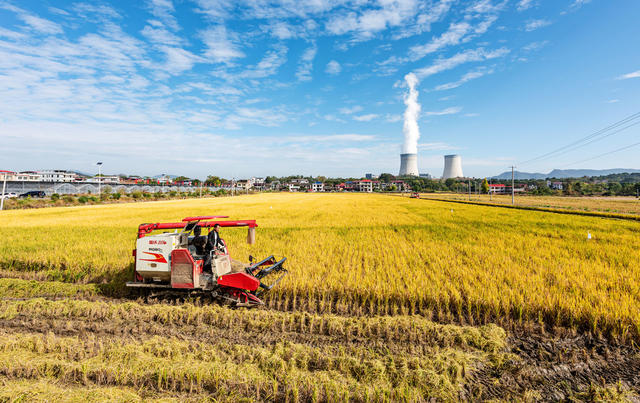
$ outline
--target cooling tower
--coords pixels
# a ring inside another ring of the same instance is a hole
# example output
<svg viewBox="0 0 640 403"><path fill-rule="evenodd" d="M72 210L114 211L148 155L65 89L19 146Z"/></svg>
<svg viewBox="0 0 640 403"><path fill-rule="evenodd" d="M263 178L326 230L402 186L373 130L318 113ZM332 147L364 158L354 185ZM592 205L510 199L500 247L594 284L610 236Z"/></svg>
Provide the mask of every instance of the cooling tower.
<svg viewBox="0 0 640 403"><path fill-rule="evenodd" d="M461 160L461 155L445 155L444 158L445 165L444 166L443 179L455 178L459 177L463 177L462 165Z"/></svg>
<svg viewBox="0 0 640 403"><path fill-rule="evenodd" d="M399 174L399 176L418 176L419 174L417 163L417 154L413 153L408 153L404 154L401 154L401 164Z"/></svg>

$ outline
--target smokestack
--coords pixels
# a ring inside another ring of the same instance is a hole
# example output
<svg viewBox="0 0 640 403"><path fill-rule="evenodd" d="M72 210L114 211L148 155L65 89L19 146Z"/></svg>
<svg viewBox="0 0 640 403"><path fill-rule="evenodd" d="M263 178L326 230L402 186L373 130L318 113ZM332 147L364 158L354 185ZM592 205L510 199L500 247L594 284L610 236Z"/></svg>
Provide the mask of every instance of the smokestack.
<svg viewBox="0 0 640 403"><path fill-rule="evenodd" d="M445 165L444 166L443 179L455 178L464 176L462 170L461 155L445 155L444 158Z"/></svg>
<svg viewBox="0 0 640 403"><path fill-rule="evenodd" d="M400 167L399 176L418 176L419 174L417 163L417 154L413 153L406 153L401 155L401 165Z"/></svg>

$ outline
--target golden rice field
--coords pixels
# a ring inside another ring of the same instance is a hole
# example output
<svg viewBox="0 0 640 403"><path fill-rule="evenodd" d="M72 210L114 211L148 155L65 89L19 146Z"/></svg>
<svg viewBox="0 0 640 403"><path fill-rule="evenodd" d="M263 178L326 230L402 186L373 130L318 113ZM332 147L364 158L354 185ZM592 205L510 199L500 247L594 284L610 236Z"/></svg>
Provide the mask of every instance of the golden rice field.
<svg viewBox="0 0 640 403"><path fill-rule="evenodd" d="M247 196L0 212L0 400L90 400L167 401L240 401L441 401L501 398L536 401L561 398L623 400L640 392L640 356L625 353L640 342L640 222L468 205L375 194L281 194ZM174 222L191 215L229 215L231 219L256 219L259 225L256 245L245 244L246 230L222 229L232 257L241 260L273 254L287 257L288 276L266 297L266 309L234 310L200 301L149 301L128 298L123 283L130 279L137 225L146 222Z"/></svg>
<svg viewBox="0 0 640 403"><path fill-rule="evenodd" d="M607 213L615 213L640 215L640 199L632 196L586 196L582 197L562 196L545 196L523 195L515 195L515 205L520 206L563 209L578 211L589 211ZM510 205L512 201L510 194L501 194L491 195L483 194L479 195L475 194L470 195L457 193L423 193L420 197L427 198L448 199L468 201L468 200L485 203L490 203Z"/></svg>
<svg viewBox="0 0 640 403"><path fill-rule="evenodd" d="M341 313L420 314L428 317L460 319L474 323L484 323L502 318L529 320L598 331L617 337L634 338L640 336L640 302L639 223L617 220L481 207L376 195L317 195L265 194L238 198L226 198L3 212L0 233L0 264L6 276L84 283L123 282L131 277L132 252L138 223L175 221L189 215L225 214L238 219L255 218L260 226L256 245L244 244L245 230L229 229L224 232L233 257L246 260L249 254L259 257L271 254L286 256L291 275L268 301L280 309Z"/></svg>

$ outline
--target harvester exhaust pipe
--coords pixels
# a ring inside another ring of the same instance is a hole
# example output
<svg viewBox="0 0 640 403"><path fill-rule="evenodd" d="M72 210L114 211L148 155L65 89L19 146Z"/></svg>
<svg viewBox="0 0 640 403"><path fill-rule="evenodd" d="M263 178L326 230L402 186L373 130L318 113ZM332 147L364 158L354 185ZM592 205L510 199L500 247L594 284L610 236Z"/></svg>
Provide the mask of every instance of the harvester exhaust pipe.
<svg viewBox="0 0 640 403"><path fill-rule="evenodd" d="M248 228L247 239L247 243L252 245L255 244L255 240L256 234L255 227L250 227Z"/></svg>

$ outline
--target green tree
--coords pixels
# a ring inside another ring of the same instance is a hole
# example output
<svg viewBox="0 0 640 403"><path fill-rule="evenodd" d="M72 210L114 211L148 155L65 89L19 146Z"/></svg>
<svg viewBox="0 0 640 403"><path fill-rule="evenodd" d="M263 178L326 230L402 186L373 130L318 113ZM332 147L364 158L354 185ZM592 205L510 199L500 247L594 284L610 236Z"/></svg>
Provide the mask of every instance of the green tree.
<svg viewBox="0 0 640 403"><path fill-rule="evenodd" d="M489 193L489 186L487 178L484 178L483 182L482 180L481 189L482 193Z"/></svg>
<svg viewBox="0 0 640 403"><path fill-rule="evenodd" d="M448 190L454 190L454 185L455 187L456 182L454 178L449 178L445 180L445 185Z"/></svg>
<svg viewBox="0 0 640 403"><path fill-rule="evenodd" d="M206 180L205 179L205 184L209 186L213 186L216 187L220 186L221 182L222 182L220 177L216 176L210 176L212 175L208 176Z"/></svg>
<svg viewBox="0 0 640 403"><path fill-rule="evenodd" d="M379 181L383 183L389 183L395 180L395 176L389 173L382 173L379 177Z"/></svg>

